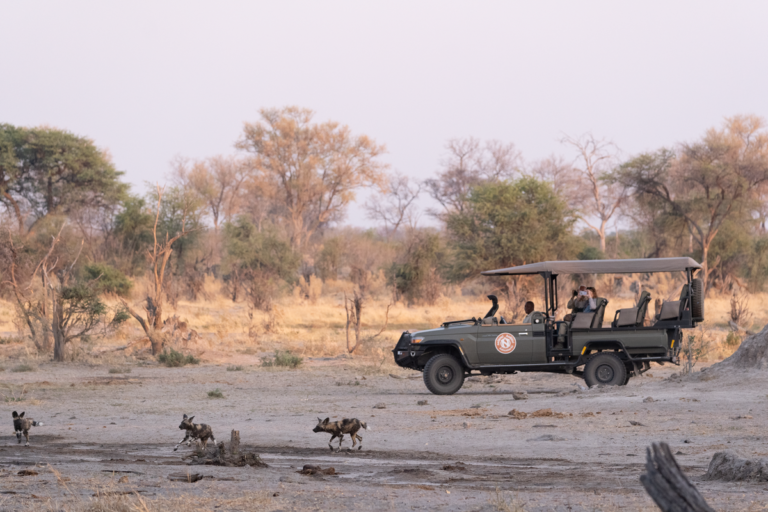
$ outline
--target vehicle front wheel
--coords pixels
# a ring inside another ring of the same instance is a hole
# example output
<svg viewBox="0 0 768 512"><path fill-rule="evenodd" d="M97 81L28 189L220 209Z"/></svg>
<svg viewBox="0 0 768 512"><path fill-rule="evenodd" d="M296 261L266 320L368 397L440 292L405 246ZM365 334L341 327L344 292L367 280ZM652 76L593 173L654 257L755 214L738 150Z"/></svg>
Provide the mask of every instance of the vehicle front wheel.
<svg viewBox="0 0 768 512"><path fill-rule="evenodd" d="M464 369L461 363L455 358L448 354L439 354L434 356L429 360L424 368L423 375L424 382L426 386L433 394L440 395L448 395L456 393L462 386L464 381Z"/></svg>
<svg viewBox="0 0 768 512"><path fill-rule="evenodd" d="M627 378L627 371L625 365L617 355L613 353L600 353L590 358L586 365L583 373L585 381L589 387L600 384L608 386L617 386L626 384Z"/></svg>

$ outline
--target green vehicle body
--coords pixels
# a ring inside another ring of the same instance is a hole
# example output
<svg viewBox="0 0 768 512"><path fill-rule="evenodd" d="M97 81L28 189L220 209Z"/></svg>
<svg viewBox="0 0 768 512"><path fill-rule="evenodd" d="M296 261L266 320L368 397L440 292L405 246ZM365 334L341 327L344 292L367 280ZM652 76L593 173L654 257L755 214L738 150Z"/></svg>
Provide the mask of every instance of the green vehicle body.
<svg viewBox="0 0 768 512"><path fill-rule="evenodd" d="M530 323L504 324L496 321L494 314L498 308L494 296L489 296L495 305L485 317L445 323L438 328L413 332L404 332L393 350L395 362L402 367L424 372L430 360L441 354L449 355L458 362L464 377L473 374L489 375L536 371L571 374L582 377L588 362L598 354L608 353L616 356L624 367L625 373L619 385L626 384L630 378L648 370L651 362L679 364L680 341L685 328L695 327L697 322L703 321L703 298L700 281L693 279L693 273L700 265L688 258L669 258L669 260L687 260L676 262L687 277L680 299L672 306L680 308L676 318L654 319L651 326L645 322L624 326L615 318L609 327L603 327L602 316L597 326L579 327L576 322L554 321L554 313L558 306L557 291L557 265L552 265L553 270L538 272L544 279L546 312L533 312ZM425 383L432 390L425 372ZM594 269L599 269L599 261L595 261ZM648 267L637 263L639 269ZM620 373L621 368L613 368Z"/></svg>

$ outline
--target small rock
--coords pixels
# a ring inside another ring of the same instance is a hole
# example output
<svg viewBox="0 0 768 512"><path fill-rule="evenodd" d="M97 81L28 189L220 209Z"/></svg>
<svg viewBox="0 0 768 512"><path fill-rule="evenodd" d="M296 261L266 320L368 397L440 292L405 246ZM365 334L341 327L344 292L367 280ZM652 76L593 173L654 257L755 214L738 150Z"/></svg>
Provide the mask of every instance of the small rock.
<svg viewBox="0 0 768 512"><path fill-rule="evenodd" d="M682 441L684 442L682 443L688 444L692 444L692 441L688 439L686 439Z"/></svg>
<svg viewBox="0 0 768 512"><path fill-rule="evenodd" d="M428 405L428 401L426 400L421 400L417 402L417 405L422 406Z"/></svg>
<svg viewBox="0 0 768 512"><path fill-rule="evenodd" d="M629 423L634 426L639 426L644 427L647 426L641 423L636 421L630 420Z"/></svg>
<svg viewBox="0 0 768 512"><path fill-rule="evenodd" d="M519 411L515 409L512 410L507 414L515 419L524 419L529 415L525 412Z"/></svg>
<svg viewBox="0 0 768 512"><path fill-rule="evenodd" d="M464 429L468 429L470 425L468 422L463 422L462 426L463 426Z"/></svg>
<svg viewBox="0 0 768 512"><path fill-rule="evenodd" d="M685 455L684 453L678 450L675 454L676 455Z"/></svg>
<svg viewBox="0 0 768 512"><path fill-rule="evenodd" d="M372 407L375 409L384 409L386 408L386 404L382 402L383 403L378 403Z"/></svg>
<svg viewBox="0 0 768 512"><path fill-rule="evenodd" d="M653 377L653 376L650 372L646 372L644 375L648 377Z"/></svg>
<svg viewBox="0 0 768 512"><path fill-rule="evenodd" d="M128 483L129 481L129 480L128 476L121 476L118 481L118 483Z"/></svg>
<svg viewBox="0 0 768 512"><path fill-rule="evenodd" d="M529 395L525 392L513 392L512 395L514 400L527 400Z"/></svg>
<svg viewBox="0 0 768 512"><path fill-rule="evenodd" d="M650 397L646 397L643 401L643 403L651 403L656 401L651 397L649 396Z"/></svg>

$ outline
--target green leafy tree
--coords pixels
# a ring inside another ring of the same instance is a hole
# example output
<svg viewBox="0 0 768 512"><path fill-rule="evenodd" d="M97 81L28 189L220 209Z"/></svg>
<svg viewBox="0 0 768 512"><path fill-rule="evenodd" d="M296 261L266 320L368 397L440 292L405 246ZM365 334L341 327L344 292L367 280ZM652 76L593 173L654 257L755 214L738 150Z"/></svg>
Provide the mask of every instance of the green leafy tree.
<svg viewBox="0 0 768 512"><path fill-rule="evenodd" d="M116 170L108 153L97 148L92 140L67 131L48 127L28 128L19 128L8 125L0 125L0 173L3 202L13 210L22 232L26 220L25 209L37 220L49 214L65 214L85 208L107 208L119 203L127 193L127 185L119 181L122 173Z"/></svg>
<svg viewBox="0 0 768 512"><path fill-rule="evenodd" d="M407 238L403 253L400 257L400 262L394 262L390 270L391 280L398 294L402 295L409 304L423 301L428 304L434 304L440 293L442 279L439 271L446 253L445 247L439 233L432 231L413 231Z"/></svg>
<svg viewBox="0 0 768 512"><path fill-rule="evenodd" d="M454 262L451 274L454 279L463 279L474 275L483 270L506 267L539 261L555 259L568 259L574 257L578 244L571 230L575 220L572 212L561 198L556 195L550 185L534 178L527 177L516 180L482 184L471 189L465 210L446 214L446 227L454 249Z"/></svg>
<svg viewBox="0 0 768 512"><path fill-rule="evenodd" d="M224 240L225 256L224 260L225 278L228 282L233 300L237 300L242 288L252 305L258 309L269 310L280 281L294 281L300 262L300 256L292 250L290 244L279 235L277 229L271 226L264 227L261 231L245 217L240 217L233 223L225 223L224 228Z"/></svg>

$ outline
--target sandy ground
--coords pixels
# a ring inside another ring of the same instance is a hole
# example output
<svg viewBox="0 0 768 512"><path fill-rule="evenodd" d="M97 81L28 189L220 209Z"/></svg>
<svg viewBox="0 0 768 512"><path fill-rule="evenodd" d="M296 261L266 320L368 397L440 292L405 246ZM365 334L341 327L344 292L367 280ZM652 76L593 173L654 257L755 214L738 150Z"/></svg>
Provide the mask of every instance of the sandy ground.
<svg viewBox="0 0 768 512"><path fill-rule="evenodd" d="M764 510L768 497L768 485L701 481L713 453L728 448L748 457L768 457L767 431L768 373L745 373L715 377L701 372L683 381L669 378L677 367L654 367L648 376L632 379L627 387L582 390L583 381L569 376L533 374L473 379L455 396L430 395L417 373L335 358L309 360L297 371L246 366L240 371L227 371L227 366L169 367L129 364L130 373L109 374L110 367L47 363L28 373L1 372L0 383L5 400L0 406L7 430L0 440L0 510L109 510L95 505L110 496L139 495L149 510L174 510L175 503L188 510L416 510L531 511L656 510L640 484L647 448L652 441L668 441L684 470L717 510ZM259 453L269 468L190 466L183 459L193 448L172 449L184 434L177 428L184 412L212 426L218 440L228 441L231 429L239 430L243 448ZM356 417L370 424L361 451L332 453L328 448L329 435L312 433L318 418ZM12 432L11 410L20 410L46 425L31 429L31 448L18 445ZM337 476L306 476L296 473L305 463L336 468ZM207 476L196 483L171 482L168 474L188 471ZM512 409L529 413L548 408L561 415L514 419L507 414ZM528 400L514 400L512 391L528 391ZM218 388L225 398L208 398L208 391ZM34 469L37 476L18 476L21 469Z"/></svg>

